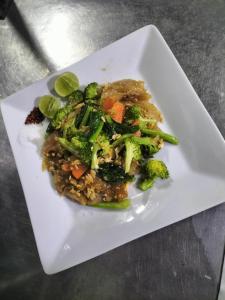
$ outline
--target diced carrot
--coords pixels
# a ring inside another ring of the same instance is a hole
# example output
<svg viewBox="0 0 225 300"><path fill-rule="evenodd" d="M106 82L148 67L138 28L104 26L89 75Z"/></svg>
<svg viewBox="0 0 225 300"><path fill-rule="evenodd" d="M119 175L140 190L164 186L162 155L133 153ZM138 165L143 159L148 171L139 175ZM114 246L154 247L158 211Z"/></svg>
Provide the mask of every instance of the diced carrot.
<svg viewBox="0 0 225 300"><path fill-rule="evenodd" d="M77 179L78 179L84 174L87 169L86 166L80 164L80 165L75 166L72 170L72 174L74 178L75 177Z"/></svg>
<svg viewBox="0 0 225 300"><path fill-rule="evenodd" d="M123 104L120 102L115 102L109 112L109 113L114 121L119 122L117 123L122 123L123 121L124 116L125 112L125 108L124 104Z"/></svg>
<svg viewBox="0 0 225 300"><path fill-rule="evenodd" d="M139 130L135 132L134 131L133 135L139 137L141 136L141 131Z"/></svg>
<svg viewBox="0 0 225 300"><path fill-rule="evenodd" d="M63 163L61 167L63 171L67 172L71 171L70 166L68 163Z"/></svg>
<svg viewBox="0 0 225 300"><path fill-rule="evenodd" d="M133 125L139 125L139 123L140 123L138 119L137 119L133 121L132 124Z"/></svg>
<svg viewBox="0 0 225 300"><path fill-rule="evenodd" d="M103 100L103 110L106 111L110 110L113 106L116 101L115 99L111 98L107 98Z"/></svg>

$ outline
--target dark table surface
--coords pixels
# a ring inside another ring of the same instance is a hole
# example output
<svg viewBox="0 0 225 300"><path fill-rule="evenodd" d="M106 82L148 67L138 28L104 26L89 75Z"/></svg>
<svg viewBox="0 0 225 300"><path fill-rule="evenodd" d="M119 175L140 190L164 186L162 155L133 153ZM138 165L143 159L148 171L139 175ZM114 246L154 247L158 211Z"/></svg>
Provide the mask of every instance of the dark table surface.
<svg viewBox="0 0 225 300"><path fill-rule="evenodd" d="M89 261L58 274L50 276L44 274L39 259L29 217L17 171L1 116L0 117L0 294L0 299L60 299L69 300L102 299L207 300L216 300L219 286L224 247L225 229L225 203L202 213L136 240ZM187 75L208 111L223 135L225 134L225 0L191 0L187 1L177 0L133 1L123 0L117 1L83 0L17 0L11 7L7 18L0 22L0 97L3 98L56 70L75 62L106 45L147 24L155 24L162 33Z"/></svg>

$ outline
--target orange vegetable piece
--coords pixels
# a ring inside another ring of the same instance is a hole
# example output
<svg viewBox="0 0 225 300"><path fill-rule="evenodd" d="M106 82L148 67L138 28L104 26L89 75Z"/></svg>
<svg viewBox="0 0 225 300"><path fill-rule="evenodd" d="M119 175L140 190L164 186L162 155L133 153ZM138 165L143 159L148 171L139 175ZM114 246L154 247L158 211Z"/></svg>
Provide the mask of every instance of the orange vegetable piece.
<svg viewBox="0 0 225 300"><path fill-rule="evenodd" d="M137 119L133 121L132 124L133 125L139 125L139 120Z"/></svg>
<svg viewBox="0 0 225 300"><path fill-rule="evenodd" d="M68 163L64 163L64 165L63 163L61 167L63 171L67 172L71 171L70 166Z"/></svg>
<svg viewBox="0 0 225 300"><path fill-rule="evenodd" d="M139 130L133 133L135 134L132 135L139 137L141 136L141 131Z"/></svg>
<svg viewBox="0 0 225 300"><path fill-rule="evenodd" d="M103 110L106 111L110 110L113 106L116 101L115 99L111 98L106 98L105 100L104 98L103 105Z"/></svg>
<svg viewBox="0 0 225 300"><path fill-rule="evenodd" d="M119 123L122 123L123 121L124 116L125 112L125 108L124 104L123 104L120 102L115 102L109 112L109 113L113 120Z"/></svg>
<svg viewBox="0 0 225 300"><path fill-rule="evenodd" d="M78 179L84 174L87 169L86 166L85 166L81 164L76 166L72 169L72 173L73 177L76 177L74 178Z"/></svg>

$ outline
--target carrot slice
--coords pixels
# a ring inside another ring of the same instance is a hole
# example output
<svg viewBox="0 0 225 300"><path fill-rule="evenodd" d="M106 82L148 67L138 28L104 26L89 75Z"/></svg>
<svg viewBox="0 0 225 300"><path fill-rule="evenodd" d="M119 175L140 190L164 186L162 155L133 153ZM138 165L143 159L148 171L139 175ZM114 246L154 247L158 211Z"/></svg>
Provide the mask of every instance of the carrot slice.
<svg viewBox="0 0 225 300"><path fill-rule="evenodd" d="M139 130L135 132L134 131L133 135L139 137L141 136L141 131Z"/></svg>
<svg viewBox="0 0 225 300"><path fill-rule="evenodd" d="M119 122L117 123L122 123L123 121L124 116L125 112L125 108L124 104L123 104L119 102L115 102L109 112L109 113L114 121Z"/></svg>
<svg viewBox="0 0 225 300"><path fill-rule="evenodd" d="M74 178L75 177L77 179L78 179L84 174L87 169L86 166L80 164L80 165L75 166L72 170L72 174Z"/></svg>
<svg viewBox="0 0 225 300"><path fill-rule="evenodd" d="M103 105L103 110L106 111L110 110L113 106L116 100L112 98L106 98L105 100L104 98Z"/></svg>
<svg viewBox="0 0 225 300"><path fill-rule="evenodd" d="M139 125L139 123L140 123L138 119L137 119L133 121L132 124L133 125Z"/></svg>
<svg viewBox="0 0 225 300"><path fill-rule="evenodd" d="M63 163L61 167L63 171L67 172L71 171L70 166L68 163Z"/></svg>

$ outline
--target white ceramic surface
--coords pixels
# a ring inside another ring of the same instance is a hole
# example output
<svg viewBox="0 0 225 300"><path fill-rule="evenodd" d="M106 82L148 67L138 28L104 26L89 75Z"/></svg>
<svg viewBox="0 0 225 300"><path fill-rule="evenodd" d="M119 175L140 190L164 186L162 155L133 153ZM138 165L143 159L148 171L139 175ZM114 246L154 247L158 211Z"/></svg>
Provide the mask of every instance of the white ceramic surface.
<svg viewBox="0 0 225 300"><path fill-rule="evenodd" d="M146 234L183 219L223 202L225 198L225 142L160 33L155 26L149 25L100 50L81 61L59 72L67 70L75 72L83 85L93 81L101 83L127 78L140 79L144 80L153 97L153 101L158 106L165 116L165 121L160 128L178 136L180 140L180 146L175 146L167 144L157 156L165 161L170 171L171 176L170 180L158 182L152 190L143 194L133 186L129 189L133 204L129 210L116 212L81 206L59 196L52 187L48 173L41 170L40 143L40 137L43 131L42 126L24 125L24 121L27 115L32 109L38 97L48 93L56 74L37 82L2 101L1 107L4 120L23 188L41 261L45 272L51 274L78 264Z"/></svg>

